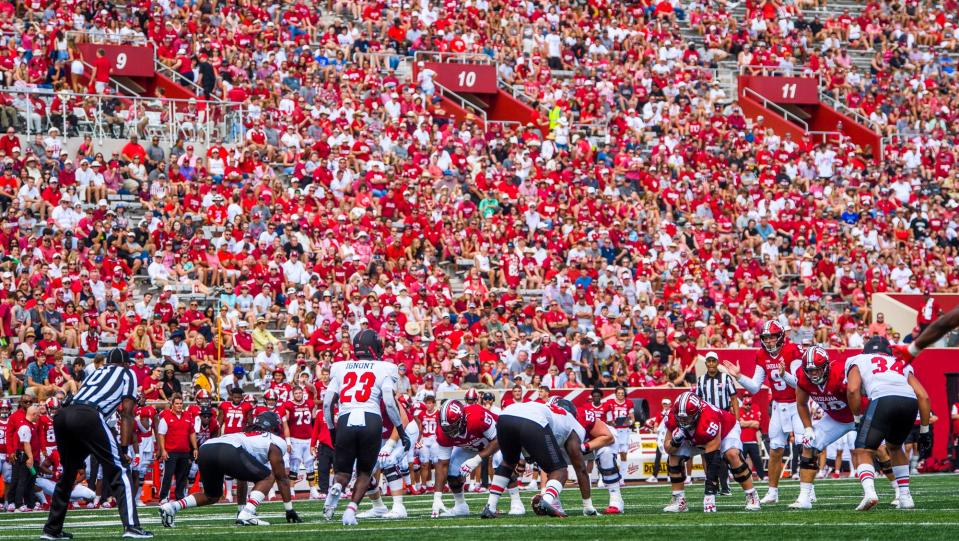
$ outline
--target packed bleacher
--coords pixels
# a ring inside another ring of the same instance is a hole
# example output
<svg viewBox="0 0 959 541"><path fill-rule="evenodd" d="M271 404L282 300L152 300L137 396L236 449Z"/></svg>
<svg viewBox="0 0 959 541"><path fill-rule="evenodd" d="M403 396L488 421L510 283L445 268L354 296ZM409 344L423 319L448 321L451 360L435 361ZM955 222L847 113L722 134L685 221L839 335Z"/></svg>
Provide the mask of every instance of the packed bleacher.
<svg viewBox="0 0 959 541"><path fill-rule="evenodd" d="M41 397L71 391L97 353L118 344L134 355L148 399L167 398L184 386L216 392L236 384L261 390L281 382L322 380L330 363L350 356L350 335L371 327L389 344L385 355L405 367L405 391L479 385L540 387L688 385L701 349L755 347L762 322L779 317L795 342L857 347L874 332L902 341L869 308L875 292L956 292L959 280L956 270L956 49L956 2L868 2L853 14L826 1L516 3L479 1L417 4L411 11L398 2L158 3L2 4L0 128L2 231L2 386L7 395L29 390ZM792 140L758 127L743 114L724 78L752 65L821 77L826 92L886 138L882 164L847 140ZM536 109L540 123L487 125L446 115L431 78L413 75L413 53L429 51L485 55L495 60L501 82ZM199 96L182 111L123 98L76 60L75 40L111 43L152 42L159 60ZM91 127L92 118L111 135L128 140L113 153ZM67 139L86 136L68 152Z"/></svg>

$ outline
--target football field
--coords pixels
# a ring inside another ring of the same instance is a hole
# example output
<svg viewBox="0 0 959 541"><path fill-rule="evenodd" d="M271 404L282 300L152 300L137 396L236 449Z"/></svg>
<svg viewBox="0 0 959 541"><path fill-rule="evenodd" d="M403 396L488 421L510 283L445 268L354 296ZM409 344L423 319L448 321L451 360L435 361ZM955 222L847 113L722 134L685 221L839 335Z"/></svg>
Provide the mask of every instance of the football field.
<svg viewBox="0 0 959 541"><path fill-rule="evenodd" d="M818 503L812 511L794 511L786 508L799 492L797 482L781 483L781 501L758 512L744 511L742 490L735 489L732 496L719 498L719 513L706 515L701 512L703 488L701 483L687 488L690 511L680 515L661 513L671 494L667 484L624 488L627 511L620 516L581 517L581 502L577 489L567 488L562 497L570 518L554 519L532 515L486 520L477 517L486 500L485 494L467 497L474 516L470 518L430 519L432 496L406 497L406 505L411 517L405 520L366 519L358 527L346 528L339 524L339 513L332 523L322 519L322 502L298 501L295 506L305 523L292 526L285 523L281 504L274 502L260 506L260 516L273 524L269 526L239 527L233 524L236 507L228 504L180 512L174 528L165 530L159 523L155 507L140 509L143 526L156 534L156 539L217 541L290 540L305 541L311 539L389 541L441 539L578 540L602 540L651 538L682 539L753 539L769 541L788 539L893 539L898 541L937 539L959 540L959 475L947 474L914 477L912 487L917 509L905 511L890 508L891 490L887 481L876 479L882 503L867 514L853 511L861 497L860 483L851 479L822 481L817 484ZM116 510L70 511L65 528L78 540L119 538L121 531ZM35 539L39 536L46 512L0 515L0 540ZM593 503L599 509L606 507L606 490L594 490ZM508 509L508 500L505 496L499 505L502 512ZM533 492L522 494L527 506ZM452 506L451 496L446 494L446 505Z"/></svg>

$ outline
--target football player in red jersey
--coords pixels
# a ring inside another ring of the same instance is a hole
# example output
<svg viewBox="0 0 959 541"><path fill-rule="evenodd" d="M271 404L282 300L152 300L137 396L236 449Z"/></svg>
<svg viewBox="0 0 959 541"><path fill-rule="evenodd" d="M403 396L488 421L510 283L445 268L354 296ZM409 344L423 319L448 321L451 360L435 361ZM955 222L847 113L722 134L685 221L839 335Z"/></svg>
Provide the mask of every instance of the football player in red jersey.
<svg viewBox="0 0 959 541"><path fill-rule="evenodd" d="M145 478L148 474L152 474L152 467L155 457L155 421L157 414L156 408L148 404L143 394L138 397L138 406L135 413L135 426L138 442L138 460L136 470L138 478L137 505L145 505L142 501L142 486Z"/></svg>
<svg viewBox="0 0 959 541"><path fill-rule="evenodd" d="M415 489L425 484L427 491L433 488L431 478L432 468L438 460L438 452L437 433L439 425L439 412L434 395L426 395L424 399L425 406L418 414L421 429L421 436L416 449L420 464L419 478L421 482L416 484Z"/></svg>
<svg viewBox="0 0 959 541"><path fill-rule="evenodd" d="M221 435L242 432L244 427L247 423L250 411L254 408L253 404L244 400L243 392L240 387L233 387L230 391L230 400L222 402L217 406L218 420L218 424L221 428Z"/></svg>
<svg viewBox="0 0 959 541"><path fill-rule="evenodd" d="M467 405L458 400L449 400L440 408L439 427L437 434L437 455L435 480L436 488L431 516L438 517L468 516L470 512L463 491L464 481L481 462L488 457L492 457L494 466L498 466L502 459L497 438L496 424L497 416L479 404ZM519 496L519 490L515 486L508 489L511 500L510 515L524 514L525 510ZM453 509L446 510L442 501L442 487L448 483L454 499Z"/></svg>
<svg viewBox="0 0 959 541"><path fill-rule="evenodd" d="M668 470L673 491L671 503L664 508L664 512L685 512L687 508L684 486L685 478L684 462L699 454L703 454L703 462L706 475L703 512L716 512L715 498L719 488L720 460L726 460L733 478L740 483L746 494L746 510L755 511L760 509L760 501L752 483L751 472L742 455L741 427L731 412L721 410L703 401L693 393L688 391L681 394L675 401L665 422L664 450L668 455Z"/></svg>
<svg viewBox="0 0 959 541"><path fill-rule="evenodd" d="M213 408L212 402L212 398L209 392L199 387L194 394L194 403L185 408L185 411L191 415L195 419L198 427L199 421L199 414L203 407Z"/></svg>
<svg viewBox="0 0 959 541"><path fill-rule="evenodd" d="M633 406L632 402L626 399L626 389L622 385L615 388L614 397L603 403L604 420L607 425L615 429L615 442L612 449L619 454L620 486L624 485L625 466L629 449L629 444L631 432L630 428L634 421Z"/></svg>
<svg viewBox="0 0 959 541"><path fill-rule="evenodd" d="M770 442L769 459L769 485L767 494L761 500L762 504L777 503L779 498L778 486L783 470L783 455L791 433L798 440L803 433L804 429L797 412L795 391L784 379L785 374L795 374L801 361L802 351L797 345L787 340L784 328L776 320L768 320L764 324L760 333L761 350L757 353L755 373L751 379L741 374L739 366L728 361L723 363L729 375L734 378L751 394L757 394L764 382L770 389L772 401L768 432ZM798 443L794 447L794 453L800 451Z"/></svg>
<svg viewBox="0 0 959 541"><path fill-rule="evenodd" d="M60 406L60 398L52 397L45 402L42 414L38 419L37 425L41 438L42 446L45 456L53 456L58 454L52 419ZM57 456L54 461L59 464L59 459Z"/></svg>
<svg viewBox="0 0 959 541"><path fill-rule="evenodd" d="M804 426L804 431L799 440L803 448L800 460L800 494L797 500L788 507L795 509L809 509L815 500L814 481L819 469L816 455L848 432L855 430L855 421L847 403L847 387L845 379L845 361L831 361L826 350L819 346L812 346L804 352L800 370L797 372L794 383L791 378L786 380L791 384L795 383L798 414ZM814 424L809 406L810 399L822 409L825 415Z"/></svg>
<svg viewBox="0 0 959 541"><path fill-rule="evenodd" d="M310 451L310 447L315 418L315 403L307 397L305 391L300 385L293 388L291 403L286 404L289 411L289 427L292 444L292 451L290 455L290 472L291 482L295 483L301 464L305 471L305 476L310 488L310 498L316 500L319 496L316 483L315 461Z"/></svg>

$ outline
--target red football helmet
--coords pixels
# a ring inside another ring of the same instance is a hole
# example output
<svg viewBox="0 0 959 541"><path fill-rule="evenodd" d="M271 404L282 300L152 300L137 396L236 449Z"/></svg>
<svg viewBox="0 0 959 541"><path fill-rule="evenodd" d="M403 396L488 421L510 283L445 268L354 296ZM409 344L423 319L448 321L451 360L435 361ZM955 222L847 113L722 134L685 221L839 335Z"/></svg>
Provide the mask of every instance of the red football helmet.
<svg viewBox="0 0 959 541"><path fill-rule="evenodd" d="M466 423L465 405L458 400L448 400L442 407L440 411L440 426L443 432L448 436L452 438L465 433Z"/></svg>
<svg viewBox="0 0 959 541"><path fill-rule="evenodd" d="M243 402L250 403L250 404L255 406L257 404L257 400L255 396L251 394L246 394L243 399Z"/></svg>
<svg viewBox="0 0 959 541"><path fill-rule="evenodd" d="M677 423L680 427L686 430L690 430L694 429L696 425L704 407L703 403L697 395L688 391L682 393L673 404L672 408L672 412Z"/></svg>
<svg viewBox="0 0 959 541"><path fill-rule="evenodd" d="M199 402L202 400L211 401L212 399L210 393L204 389L201 388L196 391L194 395L194 401Z"/></svg>
<svg viewBox="0 0 959 541"><path fill-rule="evenodd" d="M812 346L805 351L802 362L802 368L806 376L813 384L821 386L828 380L830 359L826 350L819 346Z"/></svg>
<svg viewBox="0 0 959 541"><path fill-rule="evenodd" d="M271 401L275 402L278 401L278 393L273 389L269 389L264 392L263 396L264 402L268 403Z"/></svg>
<svg viewBox="0 0 959 541"><path fill-rule="evenodd" d="M12 402L8 399L0 400L0 418L7 418L11 414L12 408Z"/></svg>
<svg viewBox="0 0 959 541"><path fill-rule="evenodd" d="M56 410L60 407L60 400L56 397L52 397L47 400L45 404L48 412Z"/></svg>
<svg viewBox="0 0 959 541"><path fill-rule="evenodd" d="M772 357L777 357L782 349L786 336L785 331L781 325L775 320L767 320L764 324L760 333L760 340L762 348Z"/></svg>
<svg viewBox="0 0 959 541"><path fill-rule="evenodd" d="M475 388L471 388L466 391L465 397L465 401L469 404L474 404L479 401L479 395Z"/></svg>

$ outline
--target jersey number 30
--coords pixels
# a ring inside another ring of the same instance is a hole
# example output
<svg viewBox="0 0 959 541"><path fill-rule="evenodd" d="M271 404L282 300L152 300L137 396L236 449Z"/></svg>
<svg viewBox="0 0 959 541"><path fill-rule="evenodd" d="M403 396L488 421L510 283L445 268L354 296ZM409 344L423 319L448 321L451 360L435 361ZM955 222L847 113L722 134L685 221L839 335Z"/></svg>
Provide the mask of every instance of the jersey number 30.
<svg viewBox="0 0 959 541"><path fill-rule="evenodd" d="M371 372L365 372L359 375L355 372L347 372L344 377L344 386L339 399L344 403L353 401L362 402L366 402L370 397L376 378L375 374ZM357 387L353 393L353 387Z"/></svg>

